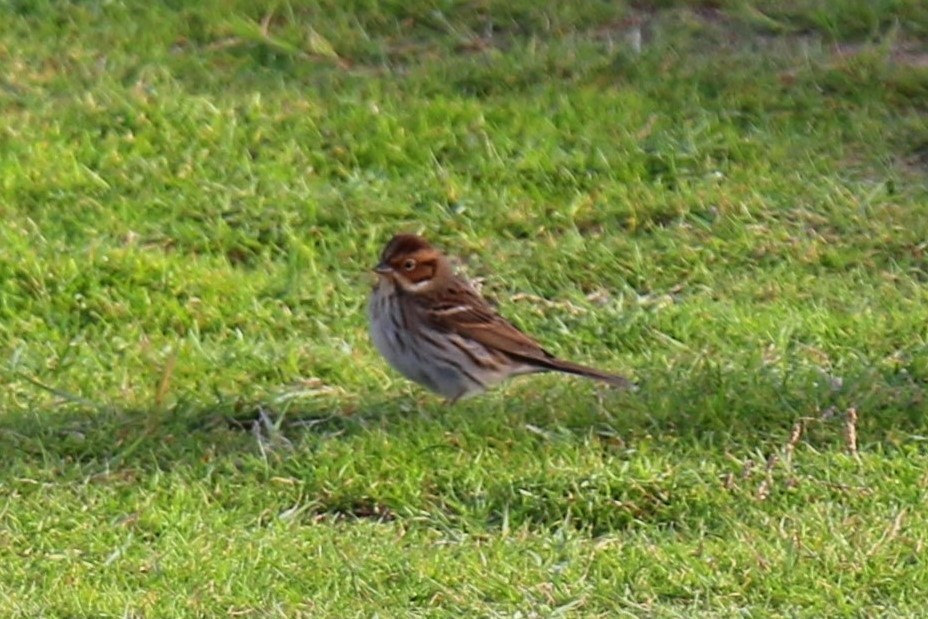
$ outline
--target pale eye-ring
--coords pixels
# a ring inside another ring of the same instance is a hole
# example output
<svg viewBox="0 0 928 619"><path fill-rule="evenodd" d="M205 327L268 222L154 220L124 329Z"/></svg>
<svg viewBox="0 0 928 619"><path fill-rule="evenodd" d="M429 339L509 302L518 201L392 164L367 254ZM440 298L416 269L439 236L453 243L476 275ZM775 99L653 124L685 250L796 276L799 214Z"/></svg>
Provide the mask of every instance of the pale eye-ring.
<svg viewBox="0 0 928 619"><path fill-rule="evenodd" d="M403 263L403 267L406 271L410 271L414 269L416 265L416 261L412 259L408 259Z"/></svg>

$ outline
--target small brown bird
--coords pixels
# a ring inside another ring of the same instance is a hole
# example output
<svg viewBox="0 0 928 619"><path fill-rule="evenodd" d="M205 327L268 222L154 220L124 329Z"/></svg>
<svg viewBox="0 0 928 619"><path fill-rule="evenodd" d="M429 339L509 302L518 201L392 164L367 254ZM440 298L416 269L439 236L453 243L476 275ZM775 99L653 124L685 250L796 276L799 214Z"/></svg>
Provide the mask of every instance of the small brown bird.
<svg viewBox="0 0 928 619"><path fill-rule="evenodd" d="M371 335L375 346L391 365L406 377L447 398L450 402L483 392L511 376L548 371L564 372L598 380L623 388L632 387L632 383L623 377L557 358L498 314L465 280L456 275L447 258L420 236L399 233L386 245L374 270L379 278L371 294L368 307Z"/></svg>

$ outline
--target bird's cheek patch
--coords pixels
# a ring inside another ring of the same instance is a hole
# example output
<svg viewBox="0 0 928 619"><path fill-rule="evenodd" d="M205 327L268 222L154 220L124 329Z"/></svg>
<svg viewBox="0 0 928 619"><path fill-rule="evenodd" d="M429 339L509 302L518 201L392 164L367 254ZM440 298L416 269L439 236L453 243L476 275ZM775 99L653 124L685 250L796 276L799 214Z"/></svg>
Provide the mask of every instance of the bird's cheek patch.
<svg viewBox="0 0 928 619"><path fill-rule="evenodd" d="M419 264L409 275L409 280L414 283L417 283L429 280L433 277L435 270L434 265L428 264Z"/></svg>

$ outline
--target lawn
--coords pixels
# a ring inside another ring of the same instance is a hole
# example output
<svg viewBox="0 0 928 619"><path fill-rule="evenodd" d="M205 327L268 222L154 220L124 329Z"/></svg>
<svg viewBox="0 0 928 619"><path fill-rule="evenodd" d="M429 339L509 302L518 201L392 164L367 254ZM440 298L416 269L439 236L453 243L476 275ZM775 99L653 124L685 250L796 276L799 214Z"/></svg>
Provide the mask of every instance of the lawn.
<svg viewBox="0 0 928 619"><path fill-rule="evenodd" d="M928 401L928 6L921 0L703 0L544 2L535 0L87 1L8 0L0 6L0 617L530 617L923 616L928 585ZM397 231L420 232L449 252L509 318L559 355L636 378L637 392L618 391L565 375L528 376L453 406L401 378L375 353L366 332L365 305L379 248Z"/></svg>

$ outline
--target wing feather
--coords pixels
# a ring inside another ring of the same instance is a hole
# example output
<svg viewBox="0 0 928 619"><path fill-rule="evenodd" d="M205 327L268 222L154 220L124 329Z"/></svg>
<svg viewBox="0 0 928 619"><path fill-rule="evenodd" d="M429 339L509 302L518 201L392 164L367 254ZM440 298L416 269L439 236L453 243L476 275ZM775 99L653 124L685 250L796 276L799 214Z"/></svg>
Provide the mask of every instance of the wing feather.
<svg viewBox="0 0 928 619"><path fill-rule="evenodd" d="M432 326L443 331L452 332L473 340L492 350L496 350L515 358L527 361L544 362L553 358L551 354L546 351L534 340L502 317L478 294L468 285L460 281L442 291L442 299L427 309L427 317Z"/></svg>

